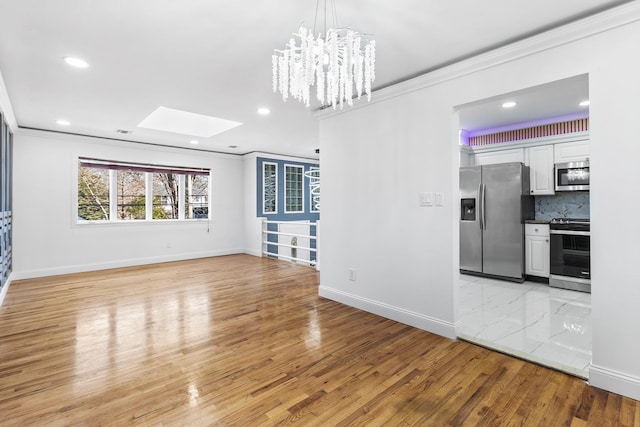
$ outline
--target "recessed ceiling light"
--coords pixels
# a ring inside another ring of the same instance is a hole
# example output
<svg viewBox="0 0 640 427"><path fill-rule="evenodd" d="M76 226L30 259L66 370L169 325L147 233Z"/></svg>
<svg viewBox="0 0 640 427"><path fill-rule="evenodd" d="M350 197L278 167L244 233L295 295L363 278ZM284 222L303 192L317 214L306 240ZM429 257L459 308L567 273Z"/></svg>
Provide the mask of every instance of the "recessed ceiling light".
<svg viewBox="0 0 640 427"><path fill-rule="evenodd" d="M58 120L55 122L59 125L64 126L69 126L70 124L70 122L66 120Z"/></svg>
<svg viewBox="0 0 640 427"><path fill-rule="evenodd" d="M85 68L90 67L88 63L82 59L73 57L63 57L64 61L69 65L78 68Z"/></svg>
<svg viewBox="0 0 640 427"><path fill-rule="evenodd" d="M196 145L200 142L197 140L192 140L191 139L190 144L195 145Z"/></svg>
<svg viewBox="0 0 640 427"><path fill-rule="evenodd" d="M261 115L269 115L270 113L270 109L265 107L260 107L259 109L258 107L257 113Z"/></svg>
<svg viewBox="0 0 640 427"><path fill-rule="evenodd" d="M584 107L588 106L590 105L590 101L588 100L584 100L579 103L579 106Z"/></svg>
<svg viewBox="0 0 640 427"><path fill-rule="evenodd" d="M513 101L509 101L502 104L502 108L504 108L506 109L515 107L517 104L517 103Z"/></svg>

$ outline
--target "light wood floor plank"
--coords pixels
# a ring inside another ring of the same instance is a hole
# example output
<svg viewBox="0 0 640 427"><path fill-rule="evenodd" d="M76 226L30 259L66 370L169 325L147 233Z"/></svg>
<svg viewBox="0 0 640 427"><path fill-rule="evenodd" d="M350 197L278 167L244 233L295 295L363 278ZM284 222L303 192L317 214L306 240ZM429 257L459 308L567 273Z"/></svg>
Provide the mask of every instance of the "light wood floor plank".
<svg viewBox="0 0 640 427"><path fill-rule="evenodd" d="M640 426L640 402L593 388L579 379L460 341L453 341L318 297L318 273L308 267L243 255L227 256L12 282L0 314L0 426L113 425L266 426L285 425L324 426L379 425L408 426L477 425L607 425Z"/></svg>

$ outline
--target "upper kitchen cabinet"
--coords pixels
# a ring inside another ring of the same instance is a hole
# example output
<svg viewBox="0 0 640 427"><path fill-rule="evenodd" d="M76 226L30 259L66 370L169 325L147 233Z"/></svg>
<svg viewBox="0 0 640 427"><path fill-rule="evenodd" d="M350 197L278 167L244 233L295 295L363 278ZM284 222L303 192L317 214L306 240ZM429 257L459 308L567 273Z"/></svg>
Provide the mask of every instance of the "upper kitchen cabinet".
<svg viewBox="0 0 640 427"><path fill-rule="evenodd" d="M554 153L555 163L563 163L589 160L589 140L580 140L571 142L555 144L554 147Z"/></svg>
<svg viewBox="0 0 640 427"><path fill-rule="evenodd" d="M526 156L530 174L530 195L554 195L554 145L540 145L526 148Z"/></svg>
<svg viewBox="0 0 640 427"><path fill-rule="evenodd" d="M485 165L505 163L518 162L524 163L524 148L517 148L515 149L509 149L485 152L477 153L473 156L475 165Z"/></svg>

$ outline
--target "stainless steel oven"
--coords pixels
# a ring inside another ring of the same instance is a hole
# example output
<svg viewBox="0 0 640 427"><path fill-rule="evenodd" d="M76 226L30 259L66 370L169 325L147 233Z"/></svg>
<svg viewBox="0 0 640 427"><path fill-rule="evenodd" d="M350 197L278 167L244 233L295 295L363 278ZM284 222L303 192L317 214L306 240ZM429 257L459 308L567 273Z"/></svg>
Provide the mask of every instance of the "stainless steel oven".
<svg viewBox="0 0 640 427"><path fill-rule="evenodd" d="M588 219L555 218L550 223L550 273L549 286L586 292L590 292L591 288L590 263L590 224Z"/></svg>

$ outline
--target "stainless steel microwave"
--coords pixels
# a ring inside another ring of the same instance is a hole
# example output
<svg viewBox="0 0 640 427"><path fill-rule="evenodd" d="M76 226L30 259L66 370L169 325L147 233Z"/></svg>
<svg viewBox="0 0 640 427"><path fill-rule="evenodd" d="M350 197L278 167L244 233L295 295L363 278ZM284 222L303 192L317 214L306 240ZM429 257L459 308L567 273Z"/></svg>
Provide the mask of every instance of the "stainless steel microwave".
<svg viewBox="0 0 640 427"><path fill-rule="evenodd" d="M584 161L555 164L555 191L588 191L590 188L590 179L589 160Z"/></svg>

